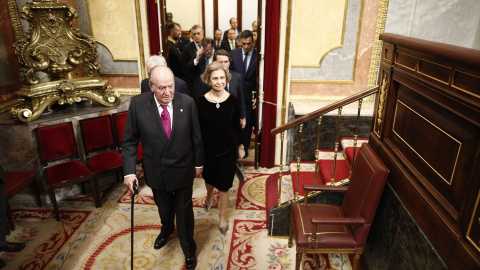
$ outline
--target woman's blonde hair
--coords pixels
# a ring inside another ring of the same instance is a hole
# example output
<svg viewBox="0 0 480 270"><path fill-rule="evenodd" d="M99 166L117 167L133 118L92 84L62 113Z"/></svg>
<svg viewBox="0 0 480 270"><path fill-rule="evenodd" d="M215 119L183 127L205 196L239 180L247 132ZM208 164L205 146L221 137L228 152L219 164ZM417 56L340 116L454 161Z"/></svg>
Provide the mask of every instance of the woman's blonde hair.
<svg viewBox="0 0 480 270"><path fill-rule="evenodd" d="M225 73L226 81L227 85L231 79L231 75L228 70L222 63L218 61L215 61L213 62L207 66L203 74L201 75L201 79L205 84L210 85L210 79L212 72L216 71L217 70L223 70Z"/></svg>

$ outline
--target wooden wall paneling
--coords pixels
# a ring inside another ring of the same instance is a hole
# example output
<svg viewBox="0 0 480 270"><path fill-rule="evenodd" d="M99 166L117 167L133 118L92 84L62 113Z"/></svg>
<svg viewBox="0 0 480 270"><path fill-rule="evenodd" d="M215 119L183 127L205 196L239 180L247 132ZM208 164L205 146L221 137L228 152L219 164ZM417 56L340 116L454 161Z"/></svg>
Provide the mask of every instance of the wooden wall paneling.
<svg viewBox="0 0 480 270"><path fill-rule="evenodd" d="M383 130L374 127L370 137L370 143L390 170L389 184L450 269L480 269L480 222L480 182L480 111L480 52L473 50L389 34L383 34L384 48L382 52L381 69L379 81L388 80L389 91L387 97Z"/></svg>

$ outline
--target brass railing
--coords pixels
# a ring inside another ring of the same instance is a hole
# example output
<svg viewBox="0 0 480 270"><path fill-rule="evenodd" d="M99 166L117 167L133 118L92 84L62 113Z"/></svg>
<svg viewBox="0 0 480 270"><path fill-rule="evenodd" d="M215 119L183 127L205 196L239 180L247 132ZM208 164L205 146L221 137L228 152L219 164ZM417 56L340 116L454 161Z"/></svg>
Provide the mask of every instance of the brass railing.
<svg viewBox="0 0 480 270"><path fill-rule="evenodd" d="M310 113L271 130L271 134L274 135L280 134L281 143L280 146L280 160L278 186L278 205L281 205L281 198L283 174L283 148L285 137L285 132L295 127L299 126L298 148L297 159L297 176L296 183L291 183L297 187L293 200L298 200L299 185L300 179L300 170L301 154L302 136L304 125L307 121L318 118L317 146L315 150L315 170L314 183L317 184L317 175L319 172L318 159L319 161L320 134L323 115L335 110L338 110L338 117L334 150L334 154L333 171L331 179L331 184L334 185L335 171L339 146L342 111L343 107L354 102L358 102L358 109L356 123L353 146L353 156L351 168L353 167L358 136L361 110L363 99L378 92L379 86L374 87L363 91Z"/></svg>

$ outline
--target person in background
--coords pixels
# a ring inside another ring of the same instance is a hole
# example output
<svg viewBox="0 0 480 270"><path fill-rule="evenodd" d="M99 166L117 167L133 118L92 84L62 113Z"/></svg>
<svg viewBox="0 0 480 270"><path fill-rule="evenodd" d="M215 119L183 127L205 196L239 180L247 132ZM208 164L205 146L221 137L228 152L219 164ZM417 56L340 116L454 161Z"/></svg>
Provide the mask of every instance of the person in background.
<svg viewBox="0 0 480 270"><path fill-rule="evenodd" d="M185 46L181 54L182 64L184 71L184 78L191 92L193 88L193 84L195 76L188 71L188 66L191 61L197 57L197 50L202 50L201 42L204 36L203 28L199 25L194 25L191 29L191 34L193 41L186 45Z"/></svg>
<svg viewBox="0 0 480 270"><path fill-rule="evenodd" d="M257 31L255 30L252 31L253 37L253 47L256 48L257 35Z"/></svg>
<svg viewBox="0 0 480 270"><path fill-rule="evenodd" d="M166 245L168 238L176 229L185 258L186 269L195 269L197 264L196 255L196 244L194 238L194 218L192 197L194 177L201 177L204 159L203 146L196 105L191 97L176 93L173 73L168 67L156 66L151 70L150 79L151 94L142 94L132 97L125 126L124 139L122 147L122 154L124 175L124 185L133 193L133 184L139 180L135 177L136 167L137 147L141 140L144 151L143 162L147 185L152 189L154 200L157 206L162 225L161 230L154 243L154 249L158 250Z"/></svg>
<svg viewBox="0 0 480 270"><path fill-rule="evenodd" d="M221 49L223 49L227 51L228 52L237 48L235 37L235 33L233 29L229 29L231 30L228 30L228 39L226 40L222 40Z"/></svg>
<svg viewBox="0 0 480 270"><path fill-rule="evenodd" d="M216 29L218 30L215 30L214 37L214 46L215 50L219 50L221 47L221 43L222 33L220 29Z"/></svg>
<svg viewBox="0 0 480 270"><path fill-rule="evenodd" d="M189 62L186 67L186 71L193 78L192 83L190 88L191 96L195 99L205 93L207 89L200 77L205 70L208 65L213 62L214 49L213 48L213 40L208 37L204 37L201 42L201 48L196 51L196 57Z"/></svg>
<svg viewBox="0 0 480 270"><path fill-rule="evenodd" d="M191 42L189 38L184 37L181 33L182 32L180 24L176 23L175 24L180 30L180 35L178 39L176 44L179 51L182 52L185 45Z"/></svg>
<svg viewBox="0 0 480 270"><path fill-rule="evenodd" d="M256 91L257 83L256 70L257 72L257 52L255 48L253 48L253 33L248 30L244 30L239 36L243 47L230 52L232 62L230 67L232 71L234 71L243 75L244 81L244 93L246 112L246 125L244 131L244 145L247 149L250 144L252 129L255 120L254 115L255 115L256 101L253 92ZM248 150L245 155L248 156Z"/></svg>
<svg viewBox="0 0 480 270"><path fill-rule="evenodd" d="M258 21L256 20L252 22L252 31L257 31L258 23Z"/></svg>
<svg viewBox="0 0 480 270"><path fill-rule="evenodd" d="M220 51L216 51L214 60L219 62L224 65L231 75L231 79L230 80L225 88L226 91L233 95L237 97L239 101L240 111L240 121L242 129L245 128L246 120L246 113L244 96L243 83L243 79L242 75L236 72L229 70L231 59L230 55L227 51L223 50L218 50Z"/></svg>
<svg viewBox="0 0 480 270"><path fill-rule="evenodd" d="M16 252L20 251L26 247L23 243L8 242L6 239L6 234L5 227L6 223L7 205L5 194L4 185L6 179L3 168L0 164L0 252L6 251L7 252ZM6 263L0 258L0 269L5 267Z"/></svg>
<svg viewBox="0 0 480 270"><path fill-rule="evenodd" d="M230 28L229 30L232 29L235 31L235 35L236 37L239 33L240 32L238 28L238 20L236 18L232 17L229 22L231 27ZM227 40L228 36L228 31L227 29L224 33L222 40Z"/></svg>
<svg viewBox="0 0 480 270"><path fill-rule="evenodd" d="M220 194L219 207L219 230L221 234L225 235L229 228L226 214L229 198L229 190L233 184L237 159L242 159L245 154L242 142L242 132L239 120L240 109L238 99L234 96L229 94L225 89L230 80L231 76L223 63L216 61L206 67L205 71L202 75L202 80L211 87L211 90L196 100L198 108L200 126L202 134L205 157L203 176L207 191L207 196L205 200L205 206L207 213L213 206L213 192L214 188L218 189Z"/></svg>
<svg viewBox="0 0 480 270"><path fill-rule="evenodd" d="M147 60L146 67L148 78L145 79L141 81L141 93L150 92L151 92L151 90L149 86L149 81L151 70L156 66L167 66L167 62L163 56L153 55ZM174 77L174 80L176 89L175 89L177 93L181 93L183 94L190 95L190 93L186 82L178 77Z"/></svg>
<svg viewBox="0 0 480 270"><path fill-rule="evenodd" d="M176 44L178 40L181 35L181 31L177 24L171 22L167 24L167 44L169 49L168 53L168 57L171 69L176 77L183 78L183 69L181 61L181 54Z"/></svg>

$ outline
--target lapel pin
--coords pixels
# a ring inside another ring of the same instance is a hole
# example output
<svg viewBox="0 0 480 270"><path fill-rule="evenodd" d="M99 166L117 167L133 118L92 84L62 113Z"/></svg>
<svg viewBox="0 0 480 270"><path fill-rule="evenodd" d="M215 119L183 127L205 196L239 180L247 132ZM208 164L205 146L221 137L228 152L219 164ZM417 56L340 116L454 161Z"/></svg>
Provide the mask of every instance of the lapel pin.
<svg viewBox="0 0 480 270"><path fill-rule="evenodd" d="M180 109L180 112L183 112L183 109Z"/></svg>

